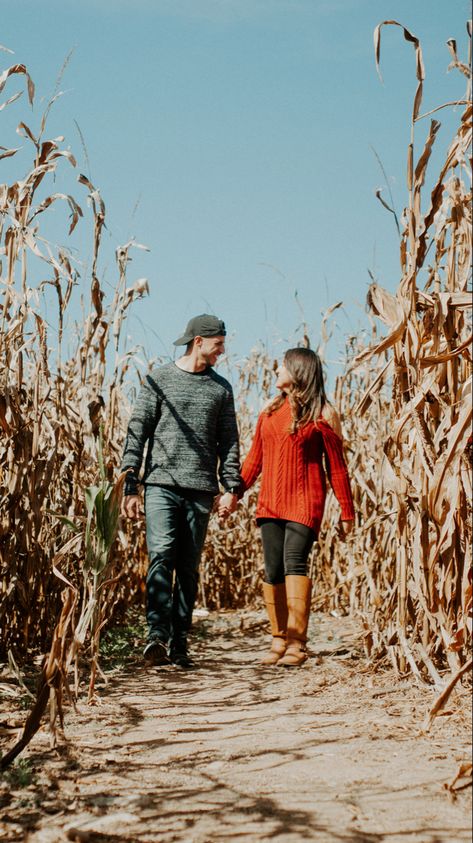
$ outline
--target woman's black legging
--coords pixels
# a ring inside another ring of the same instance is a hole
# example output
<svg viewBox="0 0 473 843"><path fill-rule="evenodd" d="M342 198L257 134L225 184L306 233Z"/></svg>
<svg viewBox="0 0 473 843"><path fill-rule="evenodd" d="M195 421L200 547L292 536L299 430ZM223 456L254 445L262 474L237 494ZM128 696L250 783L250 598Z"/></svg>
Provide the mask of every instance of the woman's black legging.
<svg viewBox="0 0 473 843"><path fill-rule="evenodd" d="M285 576L290 575L306 575L308 555L316 538L316 532L308 527L299 523L282 519L260 518L257 523L260 528L263 546L265 570L265 582L274 585L284 582Z"/></svg>

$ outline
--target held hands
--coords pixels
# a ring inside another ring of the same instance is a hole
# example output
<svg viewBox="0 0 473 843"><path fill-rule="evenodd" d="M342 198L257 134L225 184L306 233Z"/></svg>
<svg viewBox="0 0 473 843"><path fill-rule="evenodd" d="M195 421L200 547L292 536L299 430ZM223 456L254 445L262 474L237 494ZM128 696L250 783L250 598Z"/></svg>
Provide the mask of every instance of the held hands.
<svg viewBox="0 0 473 843"><path fill-rule="evenodd" d="M219 519L225 519L236 510L237 504L237 495L230 492L227 492L219 496L216 501L216 506L218 513Z"/></svg>
<svg viewBox="0 0 473 843"><path fill-rule="evenodd" d="M134 520L138 520L142 518L143 514L141 503L141 499L139 495L127 495L123 497L121 505L121 516Z"/></svg>

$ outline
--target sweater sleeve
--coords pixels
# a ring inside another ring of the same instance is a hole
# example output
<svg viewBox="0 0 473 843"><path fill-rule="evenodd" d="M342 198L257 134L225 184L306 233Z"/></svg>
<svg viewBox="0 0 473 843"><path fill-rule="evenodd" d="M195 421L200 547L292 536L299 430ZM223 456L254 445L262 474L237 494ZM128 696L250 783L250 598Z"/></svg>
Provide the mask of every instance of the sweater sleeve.
<svg viewBox="0 0 473 843"><path fill-rule="evenodd" d="M153 377L149 375L145 380L139 392L128 426L121 466L121 471L128 471L124 491L124 495L133 495L138 493L139 475L143 458L144 448L146 443L152 435L155 429L159 414L159 401L157 385Z"/></svg>
<svg viewBox="0 0 473 843"><path fill-rule="evenodd" d="M240 487L240 472L239 441L238 429L235 411L233 391L227 388L219 417L218 428L218 444L217 448L219 460L219 478L222 485L226 490Z"/></svg>
<svg viewBox="0 0 473 843"><path fill-rule="evenodd" d="M248 454L244 462L242 470L242 481L241 494L248 490L255 482L260 474L262 469L263 453L261 429L262 425L263 414L261 414L258 419L252 443Z"/></svg>
<svg viewBox="0 0 473 843"><path fill-rule="evenodd" d="M327 474L332 488L341 508L341 519L346 521L354 519L355 515L352 495L346 462L344 457L342 440L325 420L319 418L317 425L318 429L322 433Z"/></svg>

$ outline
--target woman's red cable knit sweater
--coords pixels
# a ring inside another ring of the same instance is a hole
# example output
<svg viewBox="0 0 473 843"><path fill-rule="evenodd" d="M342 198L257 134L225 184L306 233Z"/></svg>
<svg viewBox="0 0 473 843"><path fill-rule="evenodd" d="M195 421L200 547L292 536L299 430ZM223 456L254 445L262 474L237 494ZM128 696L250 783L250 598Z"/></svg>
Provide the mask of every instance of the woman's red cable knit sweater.
<svg viewBox="0 0 473 843"><path fill-rule="evenodd" d="M294 434L290 434L291 420L291 410L288 399L280 408L271 414L262 413L258 420L253 442L242 469L243 491L249 489L261 473L262 477L256 513L257 518L285 519L303 524L318 533L323 514L326 494L326 473L340 505L342 521L354 519L353 501L341 439L323 418L305 425Z"/></svg>

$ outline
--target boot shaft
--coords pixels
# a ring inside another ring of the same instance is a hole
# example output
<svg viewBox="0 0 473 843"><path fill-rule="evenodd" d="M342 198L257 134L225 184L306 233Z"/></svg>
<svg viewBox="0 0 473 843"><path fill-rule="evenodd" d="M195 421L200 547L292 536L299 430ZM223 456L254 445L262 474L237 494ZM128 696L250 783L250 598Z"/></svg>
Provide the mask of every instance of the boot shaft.
<svg viewBox="0 0 473 843"><path fill-rule="evenodd" d="M286 636L288 617L288 611L286 589L286 584L284 583L273 585L263 581L263 595L268 616L270 621L271 631L273 638L285 638Z"/></svg>
<svg viewBox="0 0 473 843"><path fill-rule="evenodd" d="M312 582L309 577L297 575L290 575L285 578L288 611L287 632L287 641L294 640L305 643L307 639L307 631L310 613Z"/></svg>

